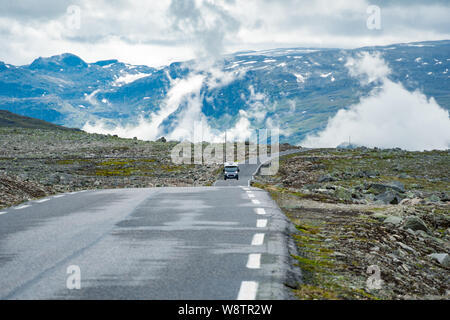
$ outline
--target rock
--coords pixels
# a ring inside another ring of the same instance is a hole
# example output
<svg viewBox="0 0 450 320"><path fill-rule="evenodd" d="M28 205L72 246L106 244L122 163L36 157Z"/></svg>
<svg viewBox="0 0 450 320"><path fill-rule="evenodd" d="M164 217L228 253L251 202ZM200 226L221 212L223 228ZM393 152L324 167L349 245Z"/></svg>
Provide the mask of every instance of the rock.
<svg viewBox="0 0 450 320"><path fill-rule="evenodd" d="M403 184L401 182L397 181L393 181L384 184L380 183L374 183L370 184L368 189L376 194L380 194L385 192L391 189L401 193L405 193L405 188Z"/></svg>
<svg viewBox="0 0 450 320"><path fill-rule="evenodd" d="M372 215L370 216L375 219L384 220L389 217L389 216L384 213L380 212L377 212Z"/></svg>
<svg viewBox="0 0 450 320"><path fill-rule="evenodd" d="M429 230L427 226L423 220L415 216L409 216L405 218L404 228L407 229L411 229L414 231L421 230L427 233L429 233Z"/></svg>
<svg viewBox="0 0 450 320"><path fill-rule="evenodd" d="M360 178L374 178L380 175L379 172L375 171L368 171L364 170L356 173L355 176L359 177Z"/></svg>
<svg viewBox="0 0 450 320"><path fill-rule="evenodd" d="M397 242L398 245L405 250L410 252L412 253L416 253L416 251L414 249L407 245L401 242Z"/></svg>
<svg viewBox="0 0 450 320"><path fill-rule="evenodd" d="M402 201L402 197L396 192L390 190L385 192L384 193L377 196L375 198L376 201L381 201L386 204L398 204Z"/></svg>
<svg viewBox="0 0 450 320"><path fill-rule="evenodd" d="M424 200L419 198L415 198L411 199L403 199L400 203L400 205L405 205L414 206L420 204L424 202Z"/></svg>
<svg viewBox="0 0 450 320"><path fill-rule="evenodd" d="M325 182L331 182L336 180L329 174L325 174L327 175L324 175L318 178L318 182L320 183Z"/></svg>
<svg viewBox="0 0 450 320"><path fill-rule="evenodd" d="M401 217L393 216L388 216L383 222L386 224L390 223L391 224L396 225L400 225L402 223L403 219Z"/></svg>
<svg viewBox="0 0 450 320"><path fill-rule="evenodd" d="M440 198L436 195L433 194L433 195L427 198L426 200L430 202L439 202L440 200Z"/></svg>
<svg viewBox="0 0 450 320"><path fill-rule="evenodd" d="M442 202L450 202L450 194L446 193L442 193L440 198Z"/></svg>
<svg viewBox="0 0 450 320"><path fill-rule="evenodd" d="M445 267L449 267L450 265L450 258L448 254L446 253L434 253L427 256L436 261L440 264Z"/></svg>
<svg viewBox="0 0 450 320"><path fill-rule="evenodd" d="M430 238L430 234L429 236L425 231L421 230L419 230L415 231L415 233L416 235L421 237L424 238Z"/></svg>
<svg viewBox="0 0 450 320"><path fill-rule="evenodd" d="M51 174L48 178L46 184L54 185L58 183L59 183L60 179L60 175L56 173Z"/></svg>
<svg viewBox="0 0 450 320"><path fill-rule="evenodd" d="M339 199L348 201L352 201L352 192L347 189L342 187L338 187L334 192L334 196Z"/></svg>
<svg viewBox="0 0 450 320"><path fill-rule="evenodd" d="M23 181L29 180L28 179L28 174L26 173L22 173L18 175L18 178Z"/></svg>
<svg viewBox="0 0 450 320"><path fill-rule="evenodd" d="M342 253L336 251L332 253L333 256L338 257L346 257L346 255Z"/></svg>

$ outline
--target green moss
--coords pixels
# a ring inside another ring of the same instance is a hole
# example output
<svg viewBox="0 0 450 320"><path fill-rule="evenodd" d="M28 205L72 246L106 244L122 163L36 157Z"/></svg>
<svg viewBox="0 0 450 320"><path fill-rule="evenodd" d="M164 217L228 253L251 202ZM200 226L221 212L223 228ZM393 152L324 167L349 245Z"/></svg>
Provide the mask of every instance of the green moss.
<svg viewBox="0 0 450 320"><path fill-rule="evenodd" d="M320 229L318 227L307 225L296 225L296 229L304 233L312 234L316 234L320 232Z"/></svg>
<svg viewBox="0 0 450 320"><path fill-rule="evenodd" d="M327 272L327 268L329 268L333 267L333 263L327 259L323 259L325 257L317 257L317 259L307 258L299 256L293 256L298 262L298 264L302 270L304 270L312 272L318 272L325 273Z"/></svg>
<svg viewBox="0 0 450 320"><path fill-rule="evenodd" d="M321 287L312 285L304 284L305 285L301 285L298 289L294 290L295 295L300 299L305 300L337 300L339 299L337 295L334 291L328 290Z"/></svg>
<svg viewBox="0 0 450 320"><path fill-rule="evenodd" d="M131 168L124 168L120 169L110 169L112 170L104 169L98 169L95 171L95 175L98 176L131 176L135 171L135 169Z"/></svg>

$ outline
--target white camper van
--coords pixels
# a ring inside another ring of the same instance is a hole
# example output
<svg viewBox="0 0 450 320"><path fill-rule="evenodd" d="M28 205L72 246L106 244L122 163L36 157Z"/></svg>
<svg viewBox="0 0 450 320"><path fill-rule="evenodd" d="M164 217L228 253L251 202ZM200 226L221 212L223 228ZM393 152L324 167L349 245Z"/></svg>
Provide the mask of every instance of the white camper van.
<svg viewBox="0 0 450 320"><path fill-rule="evenodd" d="M234 179L239 180L239 168L238 163L226 163L225 162L223 171L224 175L224 180L230 179Z"/></svg>

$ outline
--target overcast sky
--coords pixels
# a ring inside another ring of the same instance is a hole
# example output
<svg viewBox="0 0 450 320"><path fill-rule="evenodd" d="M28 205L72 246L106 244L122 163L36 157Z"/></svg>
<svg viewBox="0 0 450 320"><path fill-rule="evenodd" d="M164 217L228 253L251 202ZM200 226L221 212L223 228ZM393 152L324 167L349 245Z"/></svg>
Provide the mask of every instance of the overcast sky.
<svg viewBox="0 0 450 320"><path fill-rule="evenodd" d="M438 0L421 1L417 0L260 0L159 0L155 1L123 0L0 0L0 61L18 65L27 64L39 56L49 56L67 52L75 53L88 62L114 58L130 63L157 66L192 58L214 58L226 53L242 50L254 50L284 47L336 47L347 48L405 42L450 39L450 1ZM366 22L369 17L367 10L370 5L378 5L381 10L381 30L369 29Z"/></svg>

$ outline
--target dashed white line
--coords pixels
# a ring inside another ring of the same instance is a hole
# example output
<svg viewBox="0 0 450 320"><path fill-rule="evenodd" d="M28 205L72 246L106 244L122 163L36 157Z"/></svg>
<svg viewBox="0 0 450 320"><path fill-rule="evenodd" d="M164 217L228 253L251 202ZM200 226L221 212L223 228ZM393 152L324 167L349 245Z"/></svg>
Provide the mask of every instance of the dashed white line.
<svg viewBox="0 0 450 320"><path fill-rule="evenodd" d="M252 193L247 192L248 197L251 198L255 198L255 195Z"/></svg>
<svg viewBox="0 0 450 320"><path fill-rule="evenodd" d="M35 201L37 203L41 203L49 201L51 199L45 198L47 199L43 199Z"/></svg>
<svg viewBox="0 0 450 320"><path fill-rule="evenodd" d="M265 215L266 213L265 209L263 208L255 208L255 210L256 214L261 215Z"/></svg>
<svg viewBox="0 0 450 320"><path fill-rule="evenodd" d="M256 227L259 228L263 228L267 227L268 220L264 219L258 219L257 222Z"/></svg>
<svg viewBox="0 0 450 320"><path fill-rule="evenodd" d="M251 245L258 246L263 244L264 242L264 238L265 234L263 233L258 233L254 235L252 240Z"/></svg>
<svg viewBox="0 0 450 320"><path fill-rule="evenodd" d="M17 210L24 209L30 207L30 205L23 205L21 206L16 207L13 209Z"/></svg>
<svg viewBox="0 0 450 320"><path fill-rule="evenodd" d="M258 283L253 281L242 281L240 289L238 295L237 300L255 300L257 292L258 287Z"/></svg>
<svg viewBox="0 0 450 320"><path fill-rule="evenodd" d="M245 191L250 191L250 188L244 187L241 188Z"/></svg>
<svg viewBox="0 0 450 320"><path fill-rule="evenodd" d="M260 201L256 199L252 199L252 203L255 204L259 205L260 203Z"/></svg>
<svg viewBox="0 0 450 320"><path fill-rule="evenodd" d="M261 264L261 254L249 254L248 261L246 266L250 269L259 269Z"/></svg>
<svg viewBox="0 0 450 320"><path fill-rule="evenodd" d="M0 215L6 214L8 212L0 212Z"/></svg>

